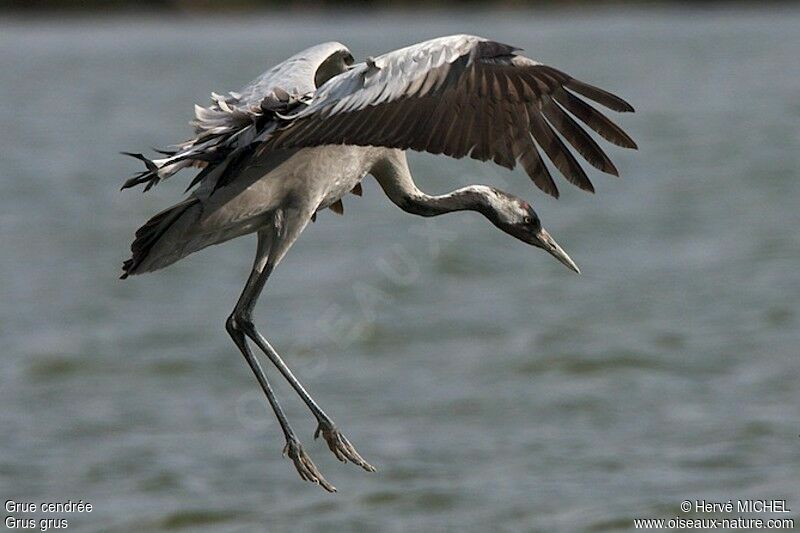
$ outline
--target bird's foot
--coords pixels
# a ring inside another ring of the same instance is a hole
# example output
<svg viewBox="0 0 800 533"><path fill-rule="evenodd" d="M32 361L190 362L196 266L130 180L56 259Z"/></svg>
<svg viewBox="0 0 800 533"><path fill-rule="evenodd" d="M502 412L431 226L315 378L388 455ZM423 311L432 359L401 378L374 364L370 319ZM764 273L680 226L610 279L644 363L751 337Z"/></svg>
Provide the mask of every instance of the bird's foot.
<svg viewBox="0 0 800 533"><path fill-rule="evenodd" d="M340 461L345 462L349 461L359 466L369 472L376 472L375 468L363 459L353 446L344 435L339 432L337 428L330 423L320 422L314 435L315 440L321 434L326 441L330 449L333 453Z"/></svg>
<svg viewBox="0 0 800 533"><path fill-rule="evenodd" d="M288 457L293 461L294 465L302 479L319 485L329 492L335 492L338 490L326 480L322 475L306 453L299 442L290 438L287 442L283 450L283 455Z"/></svg>

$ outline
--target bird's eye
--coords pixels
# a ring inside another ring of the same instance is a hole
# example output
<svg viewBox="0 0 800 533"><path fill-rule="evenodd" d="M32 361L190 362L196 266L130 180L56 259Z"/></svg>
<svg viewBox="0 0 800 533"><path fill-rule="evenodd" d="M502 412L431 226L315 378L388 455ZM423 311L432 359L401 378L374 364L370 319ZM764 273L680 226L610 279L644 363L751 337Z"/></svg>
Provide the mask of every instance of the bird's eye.
<svg viewBox="0 0 800 533"><path fill-rule="evenodd" d="M524 215L523 222L526 224L530 224L532 223L532 219L531 217L526 215L525 217Z"/></svg>

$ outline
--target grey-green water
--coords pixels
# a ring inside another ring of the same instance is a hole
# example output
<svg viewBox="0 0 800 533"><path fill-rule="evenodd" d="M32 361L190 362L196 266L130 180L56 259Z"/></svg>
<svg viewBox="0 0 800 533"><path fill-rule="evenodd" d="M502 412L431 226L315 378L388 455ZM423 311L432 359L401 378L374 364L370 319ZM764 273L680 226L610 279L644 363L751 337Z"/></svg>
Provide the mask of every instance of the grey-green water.
<svg viewBox="0 0 800 533"><path fill-rule="evenodd" d="M682 499L781 498L800 509L800 149L800 10L614 10L593 14L570 12L329 16L268 16L222 20L127 19L0 21L0 344L0 495L4 501L90 500L93 513L69 516L72 531L202 530L215 531L439 531L628 529L636 517L675 517ZM305 233L268 284L257 318L267 335L378 473L372 475L336 461L320 441L312 441L313 421L284 383L274 380L290 416L316 463L341 492L333 496L299 480L288 460L281 458L282 438L247 368L222 327L249 269L255 240L246 238L202 252L158 274L121 281L116 278L133 230L153 212L179 199L185 178L145 194L118 191L121 180L139 167L116 152L169 144L187 136L193 102L205 102L211 90L232 90L298 49L322 40L341 39L361 58L422 39L455 32L473 32L523 47L528 54L629 98L638 113L618 118L642 147L638 152L611 149L624 178L595 175L595 197L565 185L559 202L537 193L523 175L476 163L416 155L411 163L423 187L440 193L466 181L496 184L532 200L544 222L586 272L581 278L468 213L428 221L402 213L369 181L363 198L346 199L344 218L326 212Z"/></svg>

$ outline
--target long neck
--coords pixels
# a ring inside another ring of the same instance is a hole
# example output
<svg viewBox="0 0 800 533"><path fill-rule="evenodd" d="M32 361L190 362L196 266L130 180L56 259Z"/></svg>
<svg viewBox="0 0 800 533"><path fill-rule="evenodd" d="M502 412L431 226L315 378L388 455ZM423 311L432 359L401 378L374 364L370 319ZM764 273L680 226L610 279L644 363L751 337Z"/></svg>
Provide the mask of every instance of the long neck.
<svg viewBox="0 0 800 533"><path fill-rule="evenodd" d="M480 212L490 219L496 218L496 212L493 206L493 200L496 195L492 188L480 185L472 185L458 189L443 195L429 195L420 190L414 182L406 163L405 156L402 152L395 152L395 156L382 161L373 168L371 172L391 201L405 211L422 216L430 217L456 211L470 210Z"/></svg>

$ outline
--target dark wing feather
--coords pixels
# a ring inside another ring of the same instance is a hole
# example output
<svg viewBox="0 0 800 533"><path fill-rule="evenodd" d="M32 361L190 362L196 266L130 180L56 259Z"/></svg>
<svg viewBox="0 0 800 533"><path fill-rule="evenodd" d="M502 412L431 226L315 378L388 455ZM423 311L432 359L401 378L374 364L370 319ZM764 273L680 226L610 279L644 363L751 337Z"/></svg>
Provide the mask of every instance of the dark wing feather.
<svg viewBox="0 0 800 533"><path fill-rule="evenodd" d="M587 191L594 192L592 185L582 168L568 149L546 122L543 117L538 114L534 114L529 117L531 122L531 132L539 145L548 157L559 170L570 182Z"/></svg>
<svg viewBox="0 0 800 533"><path fill-rule="evenodd" d="M316 92L308 105L282 117L284 122L265 139L262 149L295 148L332 144L374 145L444 154L458 158L467 156L513 169L519 162L536 185L548 194L558 197L558 190L540 154L540 148L560 172L572 183L585 190L593 191L591 182L563 139L593 166L604 172L617 175L617 168L578 121L611 142L623 147L636 148L635 142L617 126L576 94L616 111L634 111L629 104L613 94L575 79L560 71L516 54L517 48L469 35L458 35L428 41L383 55L331 79Z"/></svg>
<svg viewBox="0 0 800 533"><path fill-rule="evenodd" d="M559 106L552 99L547 98L544 103L542 109L545 117L548 121L581 155L590 164L601 171L618 176L618 171L613 163L597 144L591 136L584 130Z"/></svg>
<svg viewBox="0 0 800 533"><path fill-rule="evenodd" d="M601 136L608 141L619 146L627 148L636 149L637 145L622 129L590 105L567 91L562 89L557 89L553 94L553 98L568 111Z"/></svg>

